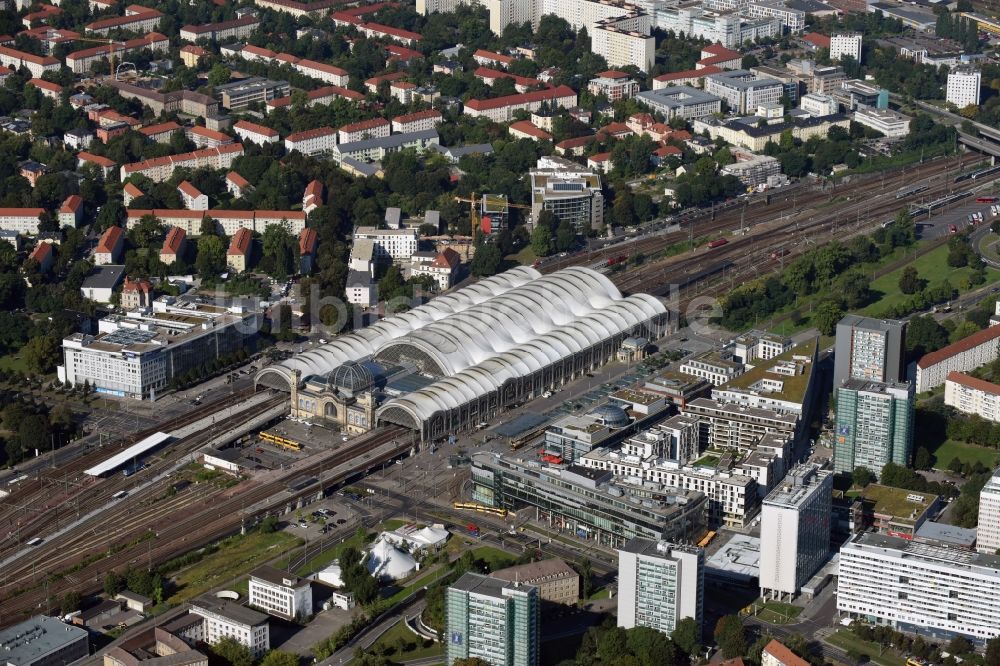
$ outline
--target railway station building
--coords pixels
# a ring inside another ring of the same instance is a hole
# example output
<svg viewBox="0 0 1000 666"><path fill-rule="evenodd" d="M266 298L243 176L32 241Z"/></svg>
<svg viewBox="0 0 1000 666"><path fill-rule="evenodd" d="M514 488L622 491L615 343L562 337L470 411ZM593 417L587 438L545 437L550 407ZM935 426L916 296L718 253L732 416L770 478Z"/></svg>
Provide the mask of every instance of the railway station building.
<svg viewBox="0 0 1000 666"><path fill-rule="evenodd" d="M448 294L399 315L392 316L258 372L256 384L291 392L292 415L343 422L343 412L368 419L368 423L352 425L361 431L382 424L398 424L419 433L421 440L437 439L495 417L509 407L534 398L613 360L626 339L639 336L655 341L666 333L671 322L665 304L650 295L637 294L625 298L604 274L582 267L572 267L544 276L531 267L518 267Z"/></svg>

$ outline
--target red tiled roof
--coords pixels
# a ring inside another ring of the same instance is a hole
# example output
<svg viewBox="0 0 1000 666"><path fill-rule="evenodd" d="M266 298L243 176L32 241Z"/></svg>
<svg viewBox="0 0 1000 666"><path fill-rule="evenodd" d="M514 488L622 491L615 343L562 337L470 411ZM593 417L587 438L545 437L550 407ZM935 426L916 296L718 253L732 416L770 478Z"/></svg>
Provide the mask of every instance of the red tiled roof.
<svg viewBox="0 0 1000 666"><path fill-rule="evenodd" d="M194 126L188 130L190 133L208 139L221 142L232 141L232 137L222 132L217 131L201 126Z"/></svg>
<svg viewBox="0 0 1000 666"><path fill-rule="evenodd" d="M600 163L607 162L611 160L611 152L603 152L592 155L588 158L588 162Z"/></svg>
<svg viewBox="0 0 1000 666"><path fill-rule="evenodd" d="M239 228L233 236L232 240L227 252L228 255L245 255L248 253L252 239L252 232L246 228Z"/></svg>
<svg viewBox="0 0 1000 666"><path fill-rule="evenodd" d="M341 68L328 64L306 59L297 61L296 66L301 68L318 70L338 76L348 76L348 72Z"/></svg>
<svg viewBox="0 0 1000 666"><path fill-rule="evenodd" d="M831 40L828 36L815 32L805 33L802 38L803 40L812 44L819 48L829 48L831 45Z"/></svg>
<svg viewBox="0 0 1000 666"><path fill-rule="evenodd" d="M483 67L479 67L474 72L475 77L483 79L494 79L508 78L513 79L516 85L527 87L542 85L540 80L533 78L518 76L504 71Z"/></svg>
<svg viewBox="0 0 1000 666"><path fill-rule="evenodd" d="M99 20L91 23L86 26L87 30L93 31L118 27L127 25L154 18L163 17L162 13L154 9L135 6L143 11L121 16L113 17Z"/></svg>
<svg viewBox="0 0 1000 666"><path fill-rule="evenodd" d="M256 25L260 23L260 19L253 15L248 14L241 17L221 22L198 25L186 25L181 28L181 31L197 34L202 34L234 28L244 26Z"/></svg>
<svg viewBox="0 0 1000 666"><path fill-rule="evenodd" d="M186 236L185 230L179 227L171 227L167 234L161 249L161 253L176 254L180 252Z"/></svg>
<svg viewBox="0 0 1000 666"><path fill-rule="evenodd" d="M683 79L703 77L707 75L721 73L723 70L712 65L709 65L700 69L669 73L660 75L653 79L657 81L666 82Z"/></svg>
<svg viewBox="0 0 1000 666"><path fill-rule="evenodd" d="M265 126L244 120L240 120L233 125L234 129L239 129L269 137L275 137L279 135L277 131Z"/></svg>
<svg viewBox="0 0 1000 666"><path fill-rule="evenodd" d="M41 242L35 247L30 256L30 258L41 264L47 257L51 255L53 251L53 247L52 243L46 242Z"/></svg>
<svg viewBox="0 0 1000 666"><path fill-rule="evenodd" d="M964 338L939 350L926 354L917 361L917 368L926 368L941 362L953 356L970 350L981 345L1000 338L1000 326L992 326Z"/></svg>
<svg viewBox="0 0 1000 666"><path fill-rule="evenodd" d="M137 131L149 138L161 134L174 132L183 128L179 124L173 121L169 121L169 122L152 125L140 128Z"/></svg>
<svg viewBox="0 0 1000 666"><path fill-rule="evenodd" d="M508 65L515 61L513 57L497 53L482 49L479 49L474 52L473 57L477 57L503 63Z"/></svg>
<svg viewBox="0 0 1000 666"><path fill-rule="evenodd" d="M0 55L5 55L12 58L44 66L49 66L61 64L59 60L50 56L40 56L33 54L16 50L5 46L0 46Z"/></svg>
<svg viewBox="0 0 1000 666"><path fill-rule="evenodd" d="M307 185L304 191L304 198L311 197L322 197L323 189L323 182L314 179Z"/></svg>
<svg viewBox="0 0 1000 666"><path fill-rule="evenodd" d="M242 189L250 185L250 183L241 175L234 171L232 171L227 174L226 179L233 183L233 184Z"/></svg>
<svg viewBox="0 0 1000 666"><path fill-rule="evenodd" d="M127 182L123 188L123 192L128 194L134 198L144 196L144 194L137 186L130 182Z"/></svg>
<svg viewBox="0 0 1000 666"><path fill-rule="evenodd" d="M294 133L287 136L285 140L288 141L295 142L336 134L337 130L327 126Z"/></svg>
<svg viewBox="0 0 1000 666"><path fill-rule="evenodd" d="M389 82L403 78L408 75L404 72L394 72L390 73L374 76L365 81L366 86L377 86L384 82Z"/></svg>
<svg viewBox="0 0 1000 666"><path fill-rule="evenodd" d="M551 134L546 132L529 121L525 120L512 123L509 127L510 130L523 133L544 140L548 140L552 138Z"/></svg>
<svg viewBox="0 0 1000 666"><path fill-rule="evenodd" d="M616 79L627 78L630 76L626 73L618 70L605 70L607 71L600 72L595 75L595 78L603 78Z"/></svg>
<svg viewBox="0 0 1000 666"><path fill-rule="evenodd" d="M809 666L810 663L795 654L783 644L776 640L771 640L763 650L766 651L785 666Z"/></svg>
<svg viewBox="0 0 1000 666"><path fill-rule="evenodd" d="M300 234L299 239L299 247L300 255L307 255L312 254L315 252L318 241L318 235L314 228L304 228Z"/></svg>
<svg viewBox="0 0 1000 666"><path fill-rule="evenodd" d="M967 387L994 395L1000 395L1000 385L995 384L966 374L955 371L950 371L946 380L954 382Z"/></svg>
<svg viewBox="0 0 1000 666"><path fill-rule="evenodd" d="M189 181L185 180L178 185L178 189L185 195L191 198L195 198L202 196L202 192L201 192L192 184Z"/></svg>
<svg viewBox="0 0 1000 666"><path fill-rule="evenodd" d="M72 52L66 56L67 61L76 61L114 52L119 53L127 50L144 48L159 42L165 42L169 40L165 35L155 32L151 32L145 36L118 43L99 46Z"/></svg>
<svg viewBox="0 0 1000 666"><path fill-rule="evenodd" d="M95 251L97 253L113 253L121 241L124 232L122 228L118 226L111 226L103 234Z"/></svg>
<svg viewBox="0 0 1000 666"><path fill-rule="evenodd" d="M23 217L28 216L33 217L37 217L45 212L43 208L4 208L0 207L0 218L5 217Z"/></svg>
<svg viewBox="0 0 1000 666"><path fill-rule="evenodd" d="M440 111L434 110L426 110L408 114L401 115L392 118L392 122L405 123L412 122L431 118L435 118L439 119L443 117Z"/></svg>
<svg viewBox="0 0 1000 666"><path fill-rule="evenodd" d="M389 59L402 58L400 59L409 60L423 58L423 54L419 51L397 44L390 44L385 47L387 52L393 57Z"/></svg>
<svg viewBox="0 0 1000 666"><path fill-rule="evenodd" d="M390 125L390 122L382 118L372 118L374 119L365 120L345 125L340 128L340 131L347 132L353 132L369 130Z"/></svg>
<svg viewBox="0 0 1000 666"><path fill-rule="evenodd" d="M376 33L399 37L413 41L421 41L424 37L419 33L397 28L390 26L377 23L368 22L361 25L361 27Z"/></svg>
<svg viewBox="0 0 1000 666"><path fill-rule="evenodd" d="M80 151L77 155L77 159L96 164L101 167L110 168L115 166L116 162L108 158L90 153L86 151Z"/></svg>
<svg viewBox="0 0 1000 666"><path fill-rule="evenodd" d="M150 282L142 279L132 280L126 276L122 288L122 292L127 292L140 291L149 294L152 290L152 286Z"/></svg>
<svg viewBox="0 0 1000 666"><path fill-rule="evenodd" d="M491 99L473 99L466 102L465 107L479 111L535 102L539 102L564 97L575 96L577 92L565 85L556 87L514 95L505 96Z"/></svg>
<svg viewBox="0 0 1000 666"><path fill-rule="evenodd" d="M612 122L597 131L598 136L603 135L619 136L620 135L628 135L633 134L632 130L627 124L619 122Z"/></svg>
<svg viewBox="0 0 1000 666"><path fill-rule="evenodd" d="M740 53L734 56L722 55L712 56L698 61L697 64L702 70L708 67L714 67L715 65L741 59Z"/></svg>
<svg viewBox="0 0 1000 666"><path fill-rule="evenodd" d="M61 85L38 78L30 78L28 83L38 88L57 93L61 92L63 88Z"/></svg>
<svg viewBox="0 0 1000 666"><path fill-rule="evenodd" d="M180 49L180 52L185 53L190 53L199 56L199 57L208 55L208 52L203 48L199 46L195 45L186 45Z"/></svg>
<svg viewBox="0 0 1000 666"><path fill-rule="evenodd" d="M155 167L177 163L181 163L205 157L235 153L243 153L243 146L239 143L232 143L217 147L204 149L182 154L161 157L124 165L125 172L126 174L144 170Z"/></svg>
<svg viewBox="0 0 1000 666"><path fill-rule="evenodd" d="M741 57L740 53L723 46L721 43L715 43L702 48L701 51L709 53L715 56L729 56L730 59L734 58Z"/></svg>
<svg viewBox="0 0 1000 666"><path fill-rule="evenodd" d="M586 135L588 136L577 137L563 140L556 144L556 148L563 149L563 150L572 149L583 147L588 145L596 139L596 137L592 135Z"/></svg>
<svg viewBox="0 0 1000 666"><path fill-rule="evenodd" d="M79 195L73 194L66 198L59 210L60 213L75 213L80 209L83 204L83 198Z"/></svg>
<svg viewBox="0 0 1000 666"><path fill-rule="evenodd" d="M432 264L434 267L441 268L445 268L453 270L460 264L461 260L460 255L454 250L450 248L446 248L436 256Z"/></svg>
<svg viewBox="0 0 1000 666"><path fill-rule="evenodd" d="M391 81L390 84L390 88L402 89L405 90L410 89L414 89L417 87L414 83L406 81Z"/></svg>

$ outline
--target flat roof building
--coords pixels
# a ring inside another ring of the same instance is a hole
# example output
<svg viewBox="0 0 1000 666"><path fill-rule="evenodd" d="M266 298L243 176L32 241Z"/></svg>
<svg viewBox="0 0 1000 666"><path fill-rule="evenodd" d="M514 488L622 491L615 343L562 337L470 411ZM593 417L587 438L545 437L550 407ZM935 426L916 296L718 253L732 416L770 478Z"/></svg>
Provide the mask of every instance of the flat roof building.
<svg viewBox="0 0 1000 666"><path fill-rule="evenodd" d="M479 658L490 664L502 664L506 666L537 666L539 660L540 626L540 605L539 592L536 586L507 581L473 573L466 573L447 589L445 599L446 623L446 661L449 665L458 659Z"/></svg>
<svg viewBox="0 0 1000 666"><path fill-rule="evenodd" d="M848 378L856 378L882 382L896 382L904 380L905 323L893 320L881 320L851 314L844 317L837 325L833 386L835 390Z"/></svg>
<svg viewBox="0 0 1000 666"><path fill-rule="evenodd" d="M191 613L204 617L203 640L210 645L214 645L224 638L232 638L249 649L254 658L259 658L270 649L268 616L245 606L207 594L191 601Z"/></svg>
<svg viewBox="0 0 1000 666"><path fill-rule="evenodd" d="M270 614L289 620L303 619L312 615L313 611L312 591L310 581L266 565L257 568L250 573L248 592L250 605L264 610Z"/></svg>
<svg viewBox="0 0 1000 666"><path fill-rule="evenodd" d="M89 655L89 636L87 631L83 628L66 624L53 617L39 615L27 620L0 630L0 651L3 663L7 666L65 666Z"/></svg>
<svg viewBox="0 0 1000 666"><path fill-rule="evenodd" d="M618 550L619 563L618 574L618 626L627 629L638 627L650 627L668 636L675 630L682 619L692 618L700 631L702 623L704 602L704 549L645 539L634 538Z"/></svg>
<svg viewBox="0 0 1000 666"><path fill-rule="evenodd" d="M508 582L532 585L538 588L540 600L561 604L574 605L580 597L580 577L576 570L561 559L553 558L511 567L492 572L491 576Z"/></svg>
<svg viewBox="0 0 1000 666"><path fill-rule="evenodd" d="M668 120L677 117L685 119L698 118L720 112L722 99L716 95L687 86L671 86L637 93L636 98L658 112L663 114Z"/></svg>

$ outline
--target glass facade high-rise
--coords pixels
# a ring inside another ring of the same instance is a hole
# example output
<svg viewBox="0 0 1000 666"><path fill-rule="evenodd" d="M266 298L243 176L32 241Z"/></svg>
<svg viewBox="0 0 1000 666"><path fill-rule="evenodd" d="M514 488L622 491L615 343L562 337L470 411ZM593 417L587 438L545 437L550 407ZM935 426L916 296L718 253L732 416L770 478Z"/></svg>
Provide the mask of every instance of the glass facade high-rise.
<svg viewBox="0 0 1000 666"><path fill-rule="evenodd" d="M849 379L836 390L837 401L834 452L834 467L836 472L850 472L859 467L864 467L877 476L888 462L906 466L909 462L912 450L914 419L914 396L912 383L888 383Z"/></svg>
<svg viewBox="0 0 1000 666"><path fill-rule="evenodd" d="M618 626L625 628L650 627L668 635L674 631L681 620L690 617L701 627L703 612L704 582L704 549L671 544L667 542L635 538L619 549L619 573Z"/></svg>
<svg viewBox="0 0 1000 666"><path fill-rule="evenodd" d="M477 657L494 666L538 666L540 606L538 590L536 586L507 581L467 572L447 590L445 601L446 619L446 664L450 666L455 660Z"/></svg>

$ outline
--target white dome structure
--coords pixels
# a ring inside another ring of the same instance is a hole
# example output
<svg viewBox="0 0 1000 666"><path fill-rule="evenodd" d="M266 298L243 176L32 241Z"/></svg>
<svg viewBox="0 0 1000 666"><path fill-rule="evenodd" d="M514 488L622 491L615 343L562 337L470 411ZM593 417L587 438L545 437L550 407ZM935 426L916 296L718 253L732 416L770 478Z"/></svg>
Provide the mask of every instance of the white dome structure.
<svg viewBox="0 0 1000 666"><path fill-rule="evenodd" d="M340 588L344 586L342 575L342 569L338 563L334 562L314 575L315 580L334 587Z"/></svg>
<svg viewBox="0 0 1000 666"><path fill-rule="evenodd" d="M375 578L385 578L396 580L405 578L418 568L417 562L407 553L395 547L386 539L380 537L373 545L366 560L367 569Z"/></svg>

